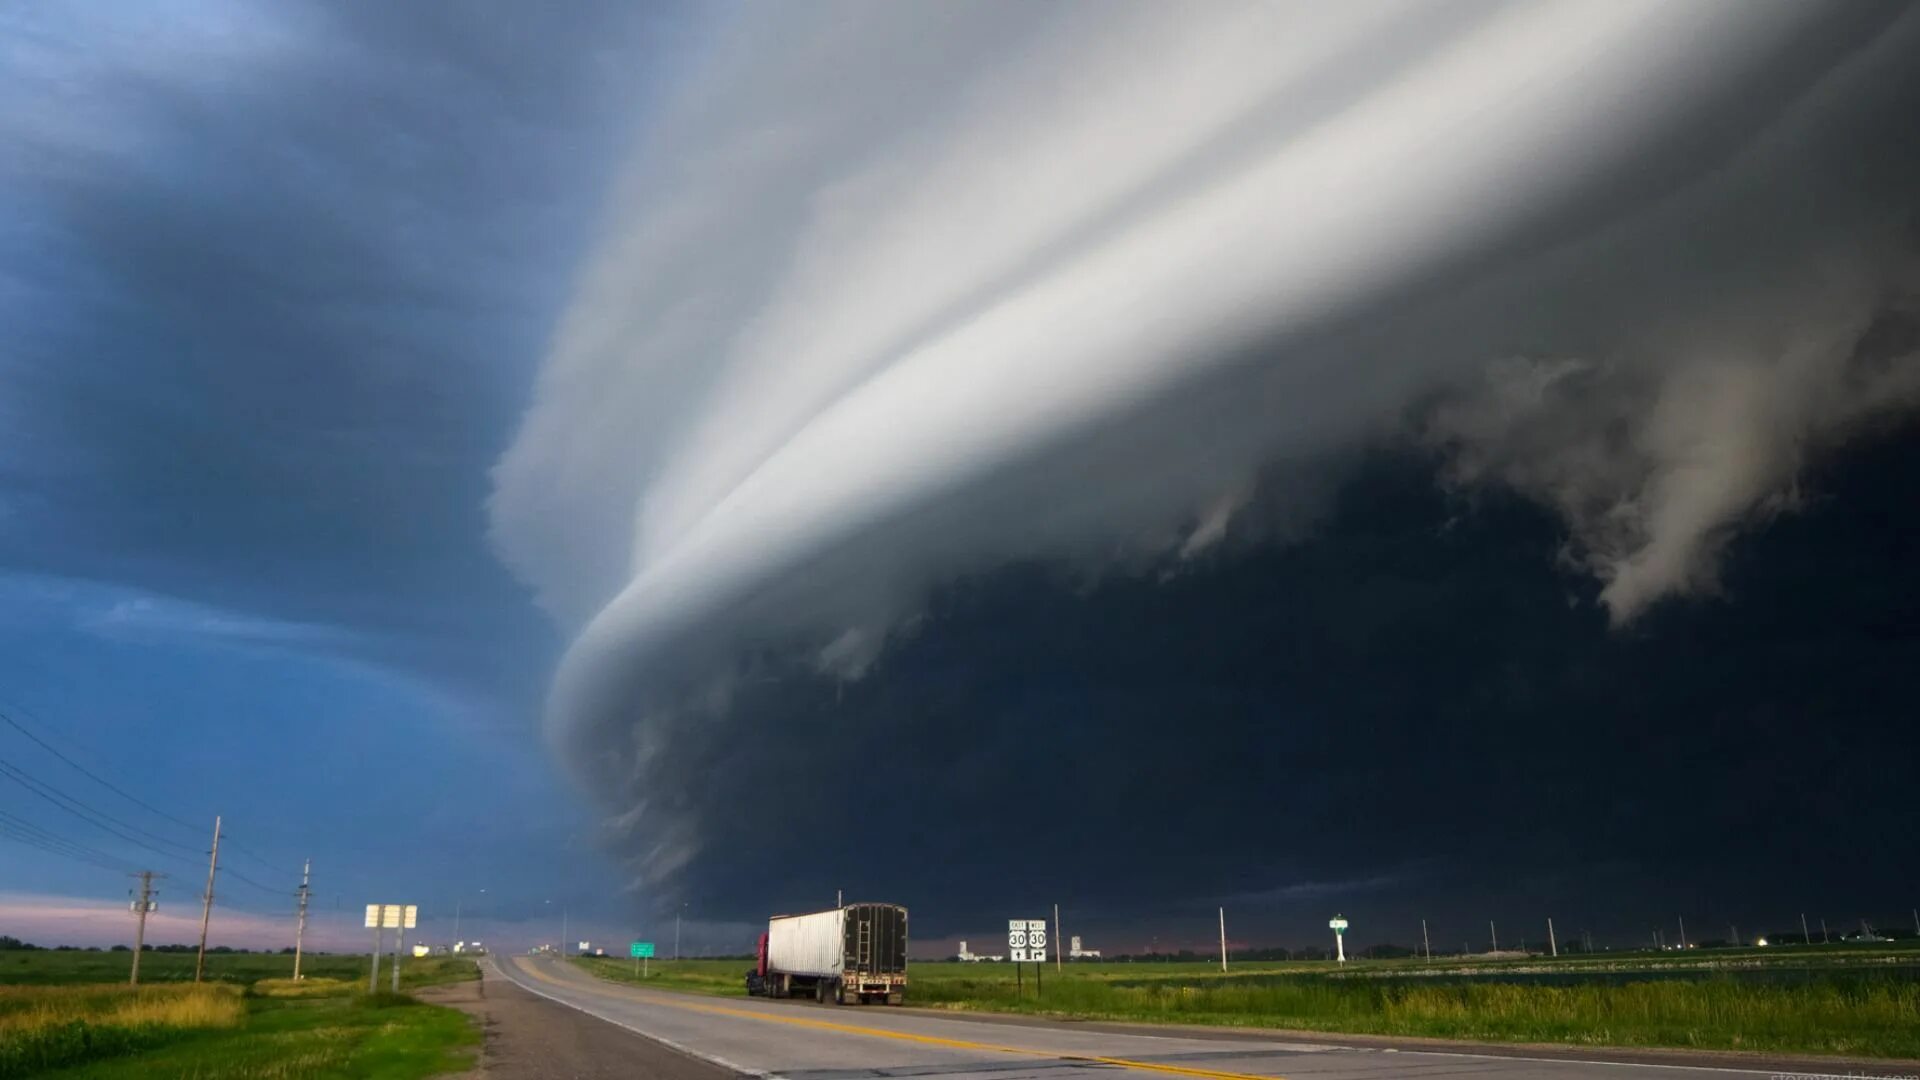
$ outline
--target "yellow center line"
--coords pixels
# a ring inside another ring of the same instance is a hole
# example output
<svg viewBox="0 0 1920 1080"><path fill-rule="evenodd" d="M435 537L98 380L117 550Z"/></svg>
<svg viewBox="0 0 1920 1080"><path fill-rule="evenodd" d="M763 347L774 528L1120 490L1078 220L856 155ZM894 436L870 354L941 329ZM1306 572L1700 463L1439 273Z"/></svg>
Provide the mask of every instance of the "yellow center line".
<svg viewBox="0 0 1920 1080"><path fill-rule="evenodd" d="M1282 1077L1201 1069L1129 1059L1067 1053L931 1036L795 1016L787 1016L701 1003L665 1000L655 992L642 999L649 1003L677 1009L784 1024L869 1037L890 1039L949 1048L1012 1054L1073 1062L1095 1063L1137 1070L1220 1080L1286 1080ZM520 969L549 984L581 988L579 984L556 978L528 964Z"/></svg>

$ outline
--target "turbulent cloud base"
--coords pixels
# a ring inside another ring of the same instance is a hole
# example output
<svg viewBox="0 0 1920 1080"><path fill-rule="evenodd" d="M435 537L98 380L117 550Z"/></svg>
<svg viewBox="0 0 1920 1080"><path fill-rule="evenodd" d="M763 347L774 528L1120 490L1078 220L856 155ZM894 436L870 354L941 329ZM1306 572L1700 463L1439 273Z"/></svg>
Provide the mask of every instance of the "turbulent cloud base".
<svg viewBox="0 0 1920 1080"><path fill-rule="evenodd" d="M612 810L640 882L663 887L736 823L716 820L736 791L691 788L678 774L699 767L723 790L728 740L782 739L740 703L800 654L838 678L862 674L941 584L1024 560L1087 569L1176 568L1232 534L1296 530L1323 505L1328 471L1366 446L1409 436L1444 458L1444 480L1462 492L1507 488L1551 508L1567 527L1566 558L1601 581L1600 602L1622 623L1664 596L1709 590L1729 536L1792 505L1796 479L1816 456L1915 406L1915 162L1908 141L1920 15L1901 4L1220 5L1196 15L1158 5L1005 8L868 5L754 9L719 33L665 116L654 119L545 365L518 439L496 468L495 544L563 622L580 627L548 705L550 737L572 771ZM808 787L795 770L755 774L768 822Z"/></svg>

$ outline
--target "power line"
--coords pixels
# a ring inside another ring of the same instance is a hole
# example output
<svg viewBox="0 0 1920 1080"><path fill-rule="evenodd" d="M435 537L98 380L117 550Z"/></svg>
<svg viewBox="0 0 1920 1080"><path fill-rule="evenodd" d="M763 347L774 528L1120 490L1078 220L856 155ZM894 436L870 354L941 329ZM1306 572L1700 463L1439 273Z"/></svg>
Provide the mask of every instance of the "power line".
<svg viewBox="0 0 1920 1080"><path fill-rule="evenodd" d="M116 872L122 871L127 864L107 853L50 832L22 818L0 811L0 835L14 842L54 855Z"/></svg>
<svg viewBox="0 0 1920 1080"><path fill-rule="evenodd" d="M260 865L277 873L293 877L293 872L287 868L269 860L234 841L229 837L223 837L223 842Z"/></svg>
<svg viewBox="0 0 1920 1080"><path fill-rule="evenodd" d="M32 732L4 710L0 710L0 721L7 724L36 744L72 768L136 805L164 819L191 830L198 831L200 827L165 812L142 800L76 762Z"/></svg>
<svg viewBox="0 0 1920 1080"><path fill-rule="evenodd" d="M293 896L298 894L296 890L276 888L264 885L247 877L235 870L229 865L222 871L226 876L240 881L257 889L279 896ZM225 844L225 837L221 839Z"/></svg>
<svg viewBox="0 0 1920 1080"><path fill-rule="evenodd" d="M0 774L9 777L37 796L64 811L150 853L183 862L187 860L138 839L113 827L100 819L115 820L62 793L57 790L34 779L0 758Z"/></svg>
<svg viewBox="0 0 1920 1080"><path fill-rule="evenodd" d="M0 720L73 769L131 803L152 813L165 820L197 832L202 827L170 814L143 800L70 758L17 720L4 709L0 709ZM228 845L265 868L291 876L293 872L229 838L223 838ZM118 820L98 811L104 817L124 827L160 842L189 851L194 849Z"/></svg>
<svg viewBox="0 0 1920 1080"><path fill-rule="evenodd" d="M109 872L123 872L126 863L115 864L97 860L85 855L71 851L55 845L43 842L31 835L15 831L12 826L0 824L0 840L4 840L57 857L84 864Z"/></svg>
<svg viewBox="0 0 1920 1080"><path fill-rule="evenodd" d="M116 857L105 851L60 835L42 827L28 819L4 810L0 810L0 824L7 824L18 830L30 832L50 842L55 842L109 861L115 861Z"/></svg>

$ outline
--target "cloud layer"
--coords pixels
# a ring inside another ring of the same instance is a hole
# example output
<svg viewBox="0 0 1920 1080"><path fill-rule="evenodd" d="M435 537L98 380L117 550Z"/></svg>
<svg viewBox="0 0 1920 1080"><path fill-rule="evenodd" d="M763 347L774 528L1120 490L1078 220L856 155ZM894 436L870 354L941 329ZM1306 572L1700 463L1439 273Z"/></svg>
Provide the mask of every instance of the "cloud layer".
<svg viewBox="0 0 1920 1080"><path fill-rule="evenodd" d="M1899 133L1915 88L1901 61L1920 41L1920 18L1896 5L1558 3L1537 5L1220 6L1202 18L1154 5L1032 9L868 6L755 9L718 36L643 144L551 351L518 439L497 467L492 523L498 548L564 623L580 627L548 706L554 745L629 833L640 880L663 884L713 840L712 805L677 781L691 742L759 734L725 722L743 691L799 653L830 674L858 676L941 583L1025 559L1099 570L1193 558L1233 532L1295 529L1316 511L1330 465L1379 440L1410 434L1447 458L1446 478L1463 491L1505 486L1554 509L1568 526L1567 557L1605 583L1600 600L1623 622L1662 596L1709 588L1727 535L1786 504L1809 457L1912 405L1913 160Z"/></svg>

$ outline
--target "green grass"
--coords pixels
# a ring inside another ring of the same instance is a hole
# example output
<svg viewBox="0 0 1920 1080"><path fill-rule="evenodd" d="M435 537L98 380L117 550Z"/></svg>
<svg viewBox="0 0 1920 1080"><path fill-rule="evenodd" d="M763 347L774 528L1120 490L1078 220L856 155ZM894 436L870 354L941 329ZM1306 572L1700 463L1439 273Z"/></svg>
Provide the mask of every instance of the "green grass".
<svg viewBox="0 0 1920 1080"><path fill-rule="evenodd" d="M1226 975L1210 964L1077 964L1044 973L1044 997L1037 997L1032 967L1026 968L1023 994L1016 994L1015 969L1007 964L916 963L911 969L908 1003L916 1006L1128 1021L1205 1024L1477 1040L1920 1058L1920 985L1909 967L1920 955L1910 949L1835 953L1721 950L1714 968L1701 967L1710 954L1607 954L1581 959L1450 962L1400 961L1356 962L1337 972L1326 962L1242 964ZM745 960L668 962L655 967L657 988L741 995ZM602 977L632 981L630 965L610 959L576 961ZM1759 980L1734 974L1753 967L1773 972Z"/></svg>
<svg viewBox="0 0 1920 1080"><path fill-rule="evenodd" d="M114 986L0 987L0 1078L27 1076L58 1065L136 1053L206 1031L238 1028L247 1016L240 989L227 985L188 985L149 987Z"/></svg>
<svg viewBox="0 0 1920 1080"><path fill-rule="evenodd" d="M0 985L48 985L125 983L129 975L132 956L130 952L27 950L0 950ZM290 979L294 962L291 954L208 954L205 979L248 986L265 979ZM450 957L408 958L402 960L402 989L479 976L471 959ZM302 957L301 970L304 977L366 981L369 959L365 954L309 954ZM142 955L140 977L143 985L193 981L195 954L146 952ZM387 986L390 957L382 957L381 986Z"/></svg>
<svg viewBox="0 0 1920 1080"><path fill-rule="evenodd" d="M635 973L632 960L607 957L577 957L574 962L597 976L614 981L633 983L655 989L676 990L724 996L745 996L744 975L753 962L746 960L650 960L644 980Z"/></svg>
<svg viewBox="0 0 1920 1080"><path fill-rule="evenodd" d="M0 953L15 985L0 985L0 1080L29 1076L106 1078L191 1077L200 1080L369 1077L404 1080L467 1068L480 1035L458 1010L423 1004L404 994L389 994L383 969L380 993L366 994L366 959L355 957L307 957L299 984L289 980L291 958L227 955L209 958L212 982L198 986L180 980L178 963L157 965L157 980L150 982L148 960L172 954L148 954L142 961L142 986L86 984L98 971L94 953ZM475 964L466 958L430 958L404 961L402 986L410 988L479 977ZM193 956L187 955L183 974L190 981Z"/></svg>
<svg viewBox="0 0 1920 1080"><path fill-rule="evenodd" d="M66 1069L34 1075L69 1080L144 1080L176 1077L197 1080L406 1080L466 1069L480 1037L467 1018L456 1010L422 1004L402 995L360 993L313 999L250 998L246 1023L237 1030L183 1039L134 1056L95 1060Z"/></svg>

